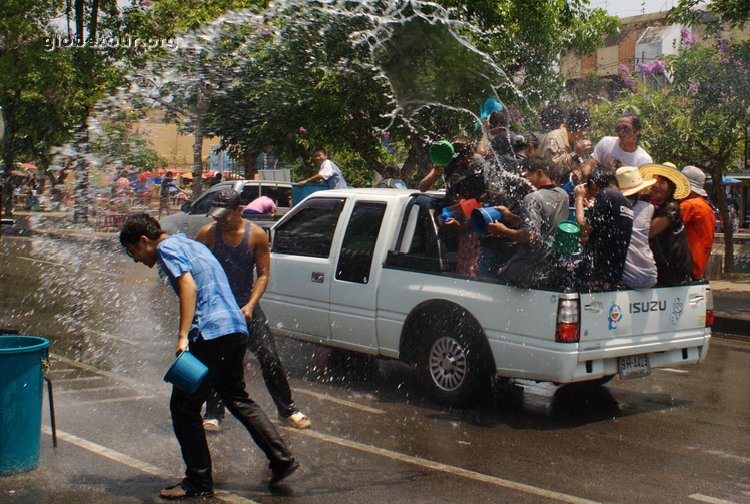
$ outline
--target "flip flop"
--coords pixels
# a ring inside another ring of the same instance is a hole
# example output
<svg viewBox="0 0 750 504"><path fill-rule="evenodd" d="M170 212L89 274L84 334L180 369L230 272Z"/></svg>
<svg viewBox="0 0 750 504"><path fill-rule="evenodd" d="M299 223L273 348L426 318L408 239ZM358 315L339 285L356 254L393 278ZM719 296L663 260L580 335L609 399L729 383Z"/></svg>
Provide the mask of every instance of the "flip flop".
<svg viewBox="0 0 750 504"><path fill-rule="evenodd" d="M195 497L208 497L214 495L213 490L209 491L198 491L184 486L183 482L178 483L178 484L165 488L160 491L160 498L168 500L177 500Z"/></svg>

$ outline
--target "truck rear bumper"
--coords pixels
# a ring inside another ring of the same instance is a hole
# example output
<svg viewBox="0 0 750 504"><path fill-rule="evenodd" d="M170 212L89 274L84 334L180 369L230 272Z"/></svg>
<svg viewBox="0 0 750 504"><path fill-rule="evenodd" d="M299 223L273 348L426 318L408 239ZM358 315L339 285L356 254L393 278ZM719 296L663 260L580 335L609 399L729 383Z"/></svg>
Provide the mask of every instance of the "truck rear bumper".
<svg viewBox="0 0 750 504"><path fill-rule="evenodd" d="M708 328L704 334L664 344L623 346L585 352L573 348L569 351L556 351L548 348L531 351L527 348L527 354L534 357L518 363L518 368L497 368L497 375L512 378L521 378L559 383L569 383L593 380L619 374L618 361L620 357L648 354L650 368L673 367L698 363L704 360L709 346L710 332ZM499 357L508 350L495 347L492 343L493 353L497 351L495 362L503 362Z"/></svg>

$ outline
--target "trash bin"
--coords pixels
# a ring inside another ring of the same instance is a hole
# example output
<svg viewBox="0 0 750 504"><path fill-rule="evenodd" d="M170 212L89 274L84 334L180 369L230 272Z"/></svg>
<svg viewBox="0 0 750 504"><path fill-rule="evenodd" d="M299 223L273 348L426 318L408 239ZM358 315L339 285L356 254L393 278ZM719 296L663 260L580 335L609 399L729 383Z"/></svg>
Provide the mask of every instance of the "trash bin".
<svg viewBox="0 0 750 504"><path fill-rule="evenodd" d="M33 470L38 466L40 453L42 394L45 368L48 362L49 340L34 336L14 336L0 336L0 475L8 475Z"/></svg>

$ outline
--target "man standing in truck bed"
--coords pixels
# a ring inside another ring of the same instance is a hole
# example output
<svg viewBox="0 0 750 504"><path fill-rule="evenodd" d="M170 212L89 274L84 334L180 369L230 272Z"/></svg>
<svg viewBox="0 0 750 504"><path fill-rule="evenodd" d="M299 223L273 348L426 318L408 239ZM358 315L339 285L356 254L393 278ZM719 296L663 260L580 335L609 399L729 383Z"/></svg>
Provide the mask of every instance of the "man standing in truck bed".
<svg viewBox="0 0 750 504"><path fill-rule="evenodd" d="M260 364L264 381L281 417L293 427L303 429L311 425L310 419L295 407L288 382L276 349L275 342L259 302L268 284L270 268L270 256L268 239L262 228L242 218L241 213L243 208L240 204L240 194L232 189L225 189L218 193L209 212L216 222L205 225L197 232L196 239L207 246L218 260L228 277L231 290L246 319L250 336L248 347L256 356ZM217 431L224 414L224 406L214 391L207 400L204 430ZM257 280L254 281L254 273L257 267Z"/></svg>

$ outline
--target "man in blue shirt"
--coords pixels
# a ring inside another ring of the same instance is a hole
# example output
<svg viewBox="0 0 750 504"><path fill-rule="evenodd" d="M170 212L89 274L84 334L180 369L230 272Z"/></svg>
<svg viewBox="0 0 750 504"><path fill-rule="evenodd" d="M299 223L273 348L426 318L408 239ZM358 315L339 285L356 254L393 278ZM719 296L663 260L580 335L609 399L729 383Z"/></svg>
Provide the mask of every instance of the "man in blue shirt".
<svg viewBox="0 0 750 504"><path fill-rule="evenodd" d="M162 231L158 222L147 214L141 213L127 217L120 234L120 241L132 259L152 269L157 263L180 299L180 316L176 350L178 354L190 348L191 353L207 366L209 371L201 386L192 395L173 387L170 404L173 426L186 466L185 478L178 484L161 490L160 497L170 499L213 495L211 460L201 418L201 408L212 388L218 392L231 412L245 427L269 459L272 473L270 484L277 483L291 474L299 467L280 436L263 411L248 395L245 389L243 359L248 336L247 327L244 317L232 294L226 274L212 253L203 245L180 234L170 236Z"/></svg>

